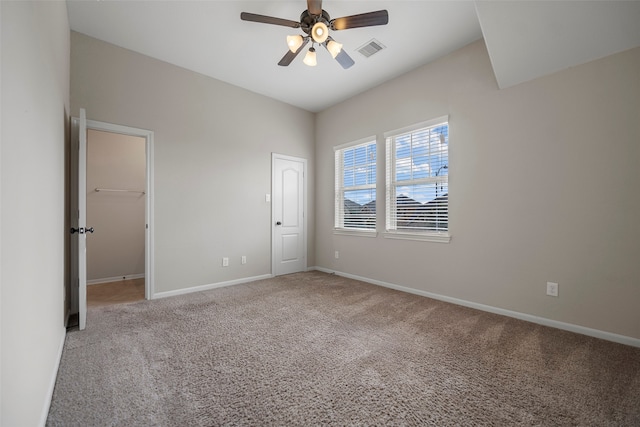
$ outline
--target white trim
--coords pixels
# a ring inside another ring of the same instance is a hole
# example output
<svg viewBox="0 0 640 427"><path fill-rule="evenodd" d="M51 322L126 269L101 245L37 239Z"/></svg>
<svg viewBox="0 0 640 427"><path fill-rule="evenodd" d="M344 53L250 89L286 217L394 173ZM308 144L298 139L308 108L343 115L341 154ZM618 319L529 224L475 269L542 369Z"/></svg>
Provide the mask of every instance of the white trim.
<svg viewBox="0 0 640 427"><path fill-rule="evenodd" d="M377 231L373 230L370 231L362 229L348 229L336 228L332 231L334 235L347 235L352 236L372 238L376 238L378 234Z"/></svg>
<svg viewBox="0 0 640 427"><path fill-rule="evenodd" d="M449 121L449 115L445 115L429 120L414 124L390 131L385 132L383 135L385 139L392 137L398 136L402 134L413 132L413 131L442 124Z"/></svg>
<svg viewBox="0 0 640 427"><path fill-rule="evenodd" d="M154 199L154 131L143 129L92 120L87 120L87 129L90 129L114 133L145 138L146 142L145 147L146 156L145 221L147 228L145 234L145 299L153 299L155 291L154 268Z"/></svg>
<svg viewBox="0 0 640 427"><path fill-rule="evenodd" d="M154 132L150 130L147 136L146 154L147 168L146 173L147 193L145 210L146 214L145 253L145 297L150 300L154 298L155 288L155 230L154 203L155 194L154 189Z"/></svg>
<svg viewBox="0 0 640 427"><path fill-rule="evenodd" d="M415 289L390 283L324 268L322 267L314 267L309 269L337 275L344 277L417 295L471 308L522 320L550 327L580 334L618 343L640 348L640 339L568 323L519 312L509 310L473 302Z"/></svg>
<svg viewBox="0 0 640 427"><path fill-rule="evenodd" d="M121 276L116 276L112 277L102 278L87 280L87 285L93 285L105 283L121 281L126 280L130 280L144 278L146 274L142 273L140 274L133 274Z"/></svg>
<svg viewBox="0 0 640 427"><path fill-rule="evenodd" d="M64 347L65 340L66 336L66 328L62 328L62 332L58 349L57 356L53 370L50 378L43 409L42 410L40 420L38 425L44 427L46 424L53 396L55 385L60 364Z"/></svg>
<svg viewBox="0 0 640 427"><path fill-rule="evenodd" d="M272 274L266 274L264 275L256 276L238 279L210 284L175 290L155 293L154 299L158 299L187 294L197 292L230 286L252 282L267 279L274 277Z"/></svg>
<svg viewBox="0 0 640 427"><path fill-rule="evenodd" d="M373 135L363 138L354 141L341 144L333 147L334 152L340 150L347 148L353 147L354 146L368 144L373 142L377 144L377 135Z"/></svg>
<svg viewBox="0 0 640 427"><path fill-rule="evenodd" d="M383 234L385 238L393 239L406 240L425 241L441 243L449 243L452 237L447 233L422 233L418 232L414 233L400 232L391 231L387 231Z"/></svg>

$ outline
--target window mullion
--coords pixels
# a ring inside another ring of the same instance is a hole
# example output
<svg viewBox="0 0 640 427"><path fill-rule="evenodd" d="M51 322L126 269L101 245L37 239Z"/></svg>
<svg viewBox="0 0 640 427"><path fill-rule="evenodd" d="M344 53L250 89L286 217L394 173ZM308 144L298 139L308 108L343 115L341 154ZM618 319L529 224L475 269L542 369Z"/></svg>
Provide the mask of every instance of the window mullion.
<svg viewBox="0 0 640 427"><path fill-rule="evenodd" d="M428 184L443 183L447 183L447 176L439 176L435 177L430 177L422 178L411 180L396 181L396 184L400 186L407 185L407 186L414 185Z"/></svg>
<svg viewBox="0 0 640 427"><path fill-rule="evenodd" d="M348 191L363 190L372 189L376 187L375 184L364 184L362 185L357 185L353 186L345 187L342 188L343 191Z"/></svg>

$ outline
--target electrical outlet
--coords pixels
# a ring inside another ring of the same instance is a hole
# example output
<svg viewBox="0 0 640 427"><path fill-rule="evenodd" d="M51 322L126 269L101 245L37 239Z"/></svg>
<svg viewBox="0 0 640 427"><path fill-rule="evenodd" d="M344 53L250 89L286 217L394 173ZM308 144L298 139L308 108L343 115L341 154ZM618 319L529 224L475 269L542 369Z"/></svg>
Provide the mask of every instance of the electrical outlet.
<svg viewBox="0 0 640 427"><path fill-rule="evenodd" d="M242 265L246 264L247 260L246 256L242 256L241 259L241 264L244 264Z"/></svg>
<svg viewBox="0 0 640 427"><path fill-rule="evenodd" d="M227 257L223 257L222 260L222 266L224 267L228 267L229 265L229 258Z"/></svg>
<svg viewBox="0 0 640 427"><path fill-rule="evenodd" d="M559 286L558 283L551 282L547 282L546 294L549 296L558 297Z"/></svg>
<svg viewBox="0 0 640 427"><path fill-rule="evenodd" d="M335 251L335 259L339 259L339 251Z"/></svg>

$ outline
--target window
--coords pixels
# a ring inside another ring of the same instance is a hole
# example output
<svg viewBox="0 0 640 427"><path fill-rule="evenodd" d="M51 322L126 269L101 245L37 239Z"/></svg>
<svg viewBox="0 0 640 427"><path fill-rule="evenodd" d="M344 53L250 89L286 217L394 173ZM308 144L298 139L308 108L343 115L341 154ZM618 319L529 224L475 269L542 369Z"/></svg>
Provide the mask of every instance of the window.
<svg viewBox="0 0 640 427"><path fill-rule="evenodd" d="M441 118L385 134L386 142L386 232L385 237L417 239L448 242L450 238L448 232L448 200L449 196L448 179L449 162L448 157L448 117Z"/></svg>
<svg viewBox="0 0 640 427"><path fill-rule="evenodd" d="M334 148L335 152L335 230L350 231L355 235L359 231L375 234L376 224L376 141L375 136L359 142Z"/></svg>

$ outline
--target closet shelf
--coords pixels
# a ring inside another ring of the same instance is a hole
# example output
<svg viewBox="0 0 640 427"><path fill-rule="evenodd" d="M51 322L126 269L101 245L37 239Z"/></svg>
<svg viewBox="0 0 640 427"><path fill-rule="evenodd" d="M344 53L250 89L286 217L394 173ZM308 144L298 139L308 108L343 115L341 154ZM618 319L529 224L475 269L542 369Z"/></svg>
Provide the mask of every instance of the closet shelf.
<svg viewBox="0 0 640 427"><path fill-rule="evenodd" d="M133 193L146 194L145 191L135 190L123 189L119 189L99 188L95 188L95 192L120 192Z"/></svg>

